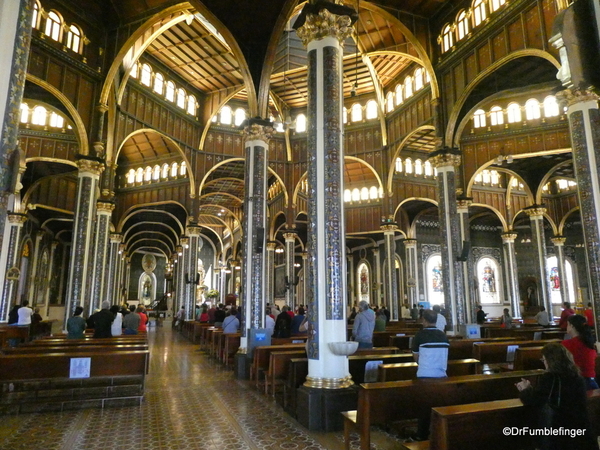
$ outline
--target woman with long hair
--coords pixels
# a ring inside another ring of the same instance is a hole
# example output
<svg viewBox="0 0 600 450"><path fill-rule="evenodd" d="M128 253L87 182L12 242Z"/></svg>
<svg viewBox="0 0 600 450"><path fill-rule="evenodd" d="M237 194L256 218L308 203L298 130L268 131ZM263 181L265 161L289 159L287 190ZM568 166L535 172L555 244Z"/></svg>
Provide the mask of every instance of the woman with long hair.
<svg viewBox="0 0 600 450"><path fill-rule="evenodd" d="M522 379L516 386L520 392L520 397L524 405L532 405L538 409L538 429L542 428L570 430L585 430L584 435L574 436L570 434L539 436L538 448L542 450L553 450L598 449L598 443L588 421L586 384L569 351L559 343L549 343L542 348L542 359L546 370L534 387L528 380Z"/></svg>
<svg viewBox="0 0 600 450"><path fill-rule="evenodd" d="M595 365L597 354L595 347L595 339L585 317L581 315L576 314L568 317L567 322L567 333L572 338L562 341L562 345L568 349L573 356L574 362L578 366L585 381L588 390L598 389L598 385L595 379Z"/></svg>

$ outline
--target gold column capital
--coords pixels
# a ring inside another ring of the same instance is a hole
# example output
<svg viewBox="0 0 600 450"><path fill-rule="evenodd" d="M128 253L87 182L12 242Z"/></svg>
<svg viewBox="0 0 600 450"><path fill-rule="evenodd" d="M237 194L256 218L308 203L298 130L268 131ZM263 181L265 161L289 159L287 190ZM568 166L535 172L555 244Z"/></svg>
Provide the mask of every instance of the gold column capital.
<svg viewBox="0 0 600 450"><path fill-rule="evenodd" d="M418 240L409 238L404 240L404 244L406 248L416 248L417 244L417 241Z"/></svg>
<svg viewBox="0 0 600 450"><path fill-rule="evenodd" d="M546 212L547 208L540 206L533 206L523 210L530 218L534 218L539 216L543 216Z"/></svg>
<svg viewBox="0 0 600 450"><path fill-rule="evenodd" d="M9 213L8 215L8 219L9 223L14 224L24 224L27 220L27 216L24 214Z"/></svg>
<svg viewBox="0 0 600 450"><path fill-rule="evenodd" d="M305 22L295 31L303 43L307 47L310 42L328 37L336 38L342 46L344 41L353 34L354 30L352 23L352 17L349 15L339 15L331 12L325 8L320 9L316 14L313 7L306 13ZM348 12L353 11L348 8Z"/></svg>
<svg viewBox="0 0 600 450"><path fill-rule="evenodd" d="M393 224L384 224L380 226L380 229L386 233L392 233L398 230L398 226L397 225L392 223Z"/></svg>
<svg viewBox="0 0 600 450"><path fill-rule="evenodd" d="M263 141L267 144L271 138L274 131L272 126L260 123L254 123L250 122L248 126L244 127L242 133L244 137L246 142L250 141L259 140Z"/></svg>
<svg viewBox="0 0 600 450"><path fill-rule="evenodd" d="M104 170L104 166L101 162L89 159L79 159L77 162L77 166L80 172L89 172L95 175L99 176L102 172Z"/></svg>
<svg viewBox="0 0 600 450"><path fill-rule="evenodd" d="M428 159L435 168L439 168L449 166L457 167L460 166L461 158L460 154L443 152L445 153L440 153L432 156Z"/></svg>
<svg viewBox="0 0 600 450"><path fill-rule="evenodd" d="M97 201L97 212L102 213L106 213L111 214L115 207L114 203L110 202Z"/></svg>
<svg viewBox="0 0 600 450"><path fill-rule="evenodd" d="M514 242L518 235L517 234L517 233L512 232L509 232L501 234L501 236L503 243L507 244L508 243L514 243Z"/></svg>
<svg viewBox="0 0 600 450"><path fill-rule="evenodd" d="M550 237L551 242L556 246L562 246L565 244L566 240L566 238L562 236L556 236L551 238Z"/></svg>
<svg viewBox="0 0 600 450"><path fill-rule="evenodd" d="M277 243L271 241L266 243L266 249L269 251L274 251L276 248Z"/></svg>
<svg viewBox="0 0 600 450"><path fill-rule="evenodd" d="M572 88L570 89L566 89L558 92L555 96L560 105L569 107L574 105L578 103L593 101L597 102L600 101L600 96L590 88L586 89L578 89Z"/></svg>

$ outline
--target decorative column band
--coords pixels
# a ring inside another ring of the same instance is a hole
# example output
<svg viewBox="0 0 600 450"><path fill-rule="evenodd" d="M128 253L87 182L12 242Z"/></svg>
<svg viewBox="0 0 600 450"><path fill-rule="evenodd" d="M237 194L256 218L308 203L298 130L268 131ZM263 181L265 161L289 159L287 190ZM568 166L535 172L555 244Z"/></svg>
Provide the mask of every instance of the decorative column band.
<svg viewBox="0 0 600 450"><path fill-rule="evenodd" d="M503 243L514 243L515 239L517 239L518 235L515 233L509 233L511 232L507 233L501 234L501 236Z"/></svg>
<svg viewBox="0 0 600 450"><path fill-rule="evenodd" d="M350 375L342 378L320 378L307 376L304 386L311 388L322 389L340 389L349 387L353 385L352 377Z"/></svg>

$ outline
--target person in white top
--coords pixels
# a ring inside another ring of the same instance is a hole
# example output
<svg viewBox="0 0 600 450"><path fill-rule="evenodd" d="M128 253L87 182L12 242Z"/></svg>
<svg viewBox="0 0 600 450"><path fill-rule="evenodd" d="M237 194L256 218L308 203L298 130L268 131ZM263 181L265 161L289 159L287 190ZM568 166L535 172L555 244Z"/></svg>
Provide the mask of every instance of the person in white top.
<svg viewBox="0 0 600 450"><path fill-rule="evenodd" d="M275 324L275 320L269 315L270 311L271 310L267 310L267 313L265 319L265 328L269 330L271 337L274 331Z"/></svg>
<svg viewBox="0 0 600 450"><path fill-rule="evenodd" d="M447 320L446 319L441 312L441 309L439 305L434 305L432 309L437 313L437 315L436 328L443 332L445 332L445 328L447 324Z"/></svg>
<svg viewBox="0 0 600 450"><path fill-rule="evenodd" d="M122 314L118 305L115 305L111 306L110 310L115 316L115 318L111 326L111 333L113 337L122 335L123 330L122 329L122 322L123 318Z"/></svg>
<svg viewBox="0 0 600 450"><path fill-rule="evenodd" d="M34 313L32 309L28 307L29 303L27 299L22 302L22 307L18 309L18 320L17 325L30 325L31 323L31 319Z"/></svg>

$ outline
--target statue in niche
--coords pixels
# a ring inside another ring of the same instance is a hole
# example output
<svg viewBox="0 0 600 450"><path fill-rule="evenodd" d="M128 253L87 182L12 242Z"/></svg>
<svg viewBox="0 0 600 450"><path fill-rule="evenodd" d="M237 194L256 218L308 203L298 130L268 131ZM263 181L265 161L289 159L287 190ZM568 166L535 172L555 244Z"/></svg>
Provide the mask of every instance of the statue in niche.
<svg viewBox="0 0 600 450"><path fill-rule="evenodd" d="M557 267L552 267L550 271L550 275L551 289L555 291L560 290L560 278L559 274L558 269Z"/></svg>
<svg viewBox="0 0 600 450"><path fill-rule="evenodd" d="M494 270L490 264L487 260L484 267L484 271L482 277L482 288L483 292L490 293L496 293L495 279L495 275Z"/></svg>

